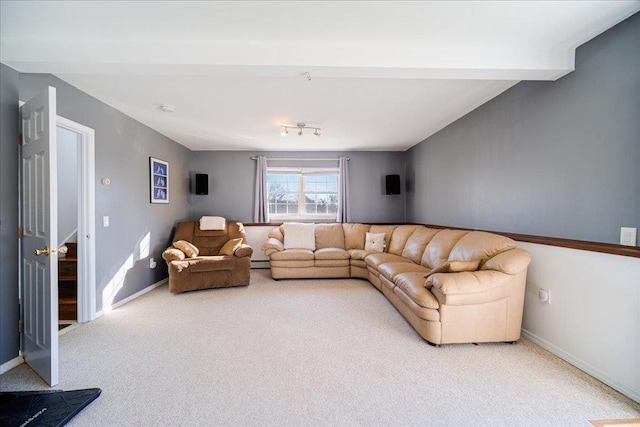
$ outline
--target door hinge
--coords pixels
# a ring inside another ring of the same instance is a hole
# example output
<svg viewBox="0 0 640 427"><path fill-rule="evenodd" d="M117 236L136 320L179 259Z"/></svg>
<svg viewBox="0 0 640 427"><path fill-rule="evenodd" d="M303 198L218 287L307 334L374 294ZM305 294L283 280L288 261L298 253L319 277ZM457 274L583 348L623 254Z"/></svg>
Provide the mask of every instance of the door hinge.
<svg viewBox="0 0 640 427"><path fill-rule="evenodd" d="M18 238L23 238L24 236L24 232L23 227L18 227Z"/></svg>
<svg viewBox="0 0 640 427"><path fill-rule="evenodd" d="M21 319L19 322L19 332L22 333L24 332L24 323Z"/></svg>
<svg viewBox="0 0 640 427"><path fill-rule="evenodd" d="M21 133L17 136L19 137L18 140L18 144L19 146L23 145L23 134Z"/></svg>

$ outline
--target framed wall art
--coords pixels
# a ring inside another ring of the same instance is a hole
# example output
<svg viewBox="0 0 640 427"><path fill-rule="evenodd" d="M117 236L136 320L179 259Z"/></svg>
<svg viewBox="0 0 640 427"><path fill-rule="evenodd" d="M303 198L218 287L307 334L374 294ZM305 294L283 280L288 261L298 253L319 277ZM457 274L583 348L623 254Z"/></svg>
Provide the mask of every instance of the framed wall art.
<svg viewBox="0 0 640 427"><path fill-rule="evenodd" d="M169 163L165 161L151 157L150 158L150 203L169 203Z"/></svg>

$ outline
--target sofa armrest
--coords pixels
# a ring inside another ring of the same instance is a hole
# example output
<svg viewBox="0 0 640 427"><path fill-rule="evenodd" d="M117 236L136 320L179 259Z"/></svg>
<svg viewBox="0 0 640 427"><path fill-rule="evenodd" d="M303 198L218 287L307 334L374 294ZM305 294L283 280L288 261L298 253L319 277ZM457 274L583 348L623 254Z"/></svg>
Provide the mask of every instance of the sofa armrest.
<svg viewBox="0 0 640 427"><path fill-rule="evenodd" d="M511 276L501 272L490 270L482 271L450 273L437 273L427 278L425 287L430 288L437 289L445 295L455 295L482 292L494 288L504 286L509 280Z"/></svg>
<svg viewBox="0 0 640 427"><path fill-rule="evenodd" d="M275 238L272 237L268 239L268 240L262 247L263 252L264 250L265 255L270 256L272 253L284 251L284 246L283 242Z"/></svg>
<svg viewBox="0 0 640 427"><path fill-rule="evenodd" d="M500 271L484 271L449 273L438 273L431 276L426 281L425 286L434 294L441 304L458 305L463 305L483 303L504 298L512 292L517 292L516 288L512 290L510 284L516 277Z"/></svg>
<svg viewBox="0 0 640 427"><path fill-rule="evenodd" d="M251 246L247 244L242 244L235 250L234 255L235 256L239 258L247 257L251 257L253 253L253 250Z"/></svg>
<svg viewBox="0 0 640 427"><path fill-rule="evenodd" d="M187 257L186 256L183 251L172 246L171 246L165 250L162 255L162 258L168 263L175 260L178 261L183 260Z"/></svg>

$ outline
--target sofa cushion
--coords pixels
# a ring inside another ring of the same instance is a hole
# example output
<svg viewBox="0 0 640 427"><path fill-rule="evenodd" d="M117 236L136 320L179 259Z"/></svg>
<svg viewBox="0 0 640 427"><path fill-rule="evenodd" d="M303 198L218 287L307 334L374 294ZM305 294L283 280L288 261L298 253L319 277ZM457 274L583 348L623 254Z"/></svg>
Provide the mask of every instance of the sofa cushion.
<svg viewBox="0 0 640 427"><path fill-rule="evenodd" d="M401 255L405 245L411 234L420 226L416 225L402 225L395 228L391 237L388 252L397 255Z"/></svg>
<svg viewBox="0 0 640 427"><path fill-rule="evenodd" d="M311 250L303 249L288 249L281 252L275 252L270 255L272 260L314 260L314 254Z"/></svg>
<svg viewBox="0 0 640 427"><path fill-rule="evenodd" d="M531 254L521 249L517 248L515 249L511 249L496 255L491 258L482 265L481 270L496 270L513 275L521 272L528 266L531 260Z"/></svg>
<svg viewBox="0 0 640 427"><path fill-rule="evenodd" d="M207 256L205 257L201 257L194 259L187 259L180 261L172 261L172 265L175 266L178 272L182 272L184 269L194 273L221 270L233 270L236 266L236 258L221 256Z"/></svg>
<svg viewBox="0 0 640 427"><path fill-rule="evenodd" d="M313 223L283 223L284 235L284 245L285 249L305 249L313 251L316 248L315 243L315 228Z"/></svg>
<svg viewBox="0 0 640 427"><path fill-rule="evenodd" d="M273 269L274 267L285 268L311 268L315 266L313 258L312 260L276 260L272 259L270 262L270 265Z"/></svg>
<svg viewBox="0 0 640 427"><path fill-rule="evenodd" d="M370 250L358 249L353 249L348 251L350 255L351 259L362 260L364 260L367 256L371 254L378 253L378 252Z"/></svg>
<svg viewBox="0 0 640 427"><path fill-rule="evenodd" d="M219 255L233 256L237 248L238 249L242 244L242 239L240 238L235 238L237 239L232 239L223 245L218 254Z"/></svg>
<svg viewBox="0 0 640 427"><path fill-rule="evenodd" d="M374 253L369 255L365 258L365 262L366 262L368 266L372 267L377 270L378 266L384 263L395 262L406 262L407 260L401 256L387 253Z"/></svg>
<svg viewBox="0 0 640 427"><path fill-rule="evenodd" d="M386 246L385 239L385 233L375 233L367 232L365 239L365 250L379 252L383 252Z"/></svg>
<svg viewBox="0 0 640 427"><path fill-rule="evenodd" d="M349 265L349 260L347 259L315 259L313 264L317 267L348 267Z"/></svg>
<svg viewBox="0 0 640 427"><path fill-rule="evenodd" d="M228 221L224 230L200 230L198 222L193 222L194 226L194 231L192 243L199 248L199 256L214 256L218 255L220 249L229 239L239 237L241 236L236 236L237 232L237 223ZM232 227L234 232L232 234L231 232Z"/></svg>
<svg viewBox="0 0 640 427"><path fill-rule="evenodd" d="M417 264L419 264L423 255L425 248L432 238L440 230L424 227L418 227L411 235L408 239L402 252L402 256L412 261Z"/></svg>
<svg viewBox="0 0 640 427"><path fill-rule="evenodd" d="M481 259L486 260L497 254L516 247L515 241L507 237L491 233L479 231L471 231L462 237L451 250L448 259L465 260Z"/></svg>
<svg viewBox="0 0 640 427"><path fill-rule="evenodd" d="M319 249L315 251L314 256L316 260L333 260L337 259L344 260L348 260L350 257L349 252L343 249L337 248L322 248L324 249Z"/></svg>
<svg viewBox="0 0 640 427"><path fill-rule="evenodd" d="M316 249L329 248L338 248L345 249L345 238L342 224L315 224L315 241Z"/></svg>
<svg viewBox="0 0 640 427"><path fill-rule="evenodd" d="M351 258L350 261L350 265L353 266L357 267L366 268L367 266L366 262L364 260L360 259L355 259Z"/></svg>
<svg viewBox="0 0 640 427"><path fill-rule="evenodd" d="M396 225L371 225L369 232L374 233L385 233L385 252L388 252L388 250L393 232L397 227Z"/></svg>
<svg viewBox="0 0 640 427"><path fill-rule="evenodd" d="M378 266L378 270L381 275L391 280L393 280L399 274L407 272L419 272L423 274L423 279L425 274L429 271L426 267L416 264L412 262L388 262L390 263L385 263Z"/></svg>
<svg viewBox="0 0 640 427"><path fill-rule="evenodd" d="M184 252L176 248L171 247L165 250L162 255L163 259L167 261L181 260L185 259L186 256Z"/></svg>
<svg viewBox="0 0 640 427"><path fill-rule="evenodd" d="M180 240L173 242L173 247L182 251L186 256L190 258L194 258L198 256L199 252L198 248L189 242L183 240Z"/></svg>
<svg viewBox="0 0 640 427"><path fill-rule="evenodd" d="M421 260L421 264L428 268L432 269L441 264L448 259L451 250L462 237L469 232L465 230L442 229L436 233L427 245Z"/></svg>
<svg viewBox="0 0 640 427"><path fill-rule="evenodd" d="M395 285L404 291L414 302L423 307L434 309L438 309L439 305L438 301L434 295L429 290L425 288L425 283L426 281L423 274L419 272L406 272L396 276L394 281Z"/></svg>
<svg viewBox="0 0 640 427"><path fill-rule="evenodd" d="M366 224L358 224L342 223L345 239L345 250L358 249L364 249L365 239L366 232L369 231L370 225Z"/></svg>

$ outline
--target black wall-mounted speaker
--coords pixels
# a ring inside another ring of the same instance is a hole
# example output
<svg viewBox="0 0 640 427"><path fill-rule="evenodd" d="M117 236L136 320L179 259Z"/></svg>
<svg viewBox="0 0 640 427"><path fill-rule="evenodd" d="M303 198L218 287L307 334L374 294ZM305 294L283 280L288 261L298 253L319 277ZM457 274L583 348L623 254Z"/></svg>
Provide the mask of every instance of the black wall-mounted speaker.
<svg viewBox="0 0 640 427"><path fill-rule="evenodd" d="M195 174L195 194L200 195L208 195L208 175L206 174Z"/></svg>
<svg viewBox="0 0 640 427"><path fill-rule="evenodd" d="M386 175L386 194L389 195L396 195L401 193L400 184L400 176L396 174L394 175Z"/></svg>

